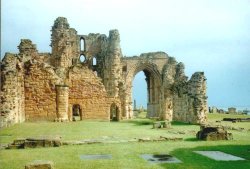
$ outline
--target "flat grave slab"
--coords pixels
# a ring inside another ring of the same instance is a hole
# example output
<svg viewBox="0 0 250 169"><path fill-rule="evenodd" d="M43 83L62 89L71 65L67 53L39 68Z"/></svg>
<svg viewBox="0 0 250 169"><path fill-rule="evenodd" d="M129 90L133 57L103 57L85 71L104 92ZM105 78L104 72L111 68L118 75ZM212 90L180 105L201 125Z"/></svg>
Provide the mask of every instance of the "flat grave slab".
<svg viewBox="0 0 250 169"><path fill-rule="evenodd" d="M153 155L155 154L142 154L141 157L142 158L149 162L153 164L166 163L182 163L182 161L181 161L175 157L172 156L167 154L161 154L155 155L157 154Z"/></svg>
<svg viewBox="0 0 250 169"><path fill-rule="evenodd" d="M217 161L231 161L246 160L243 158L239 157L229 154L219 151L194 151L194 152L202 155Z"/></svg>
<svg viewBox="0 0 250 169"><path fill-rule="evenodd" d="M111 159L112 157L112 155L110 154L94 154L92 155L80 155L80 159L83 160L96 160Z"/></svg>

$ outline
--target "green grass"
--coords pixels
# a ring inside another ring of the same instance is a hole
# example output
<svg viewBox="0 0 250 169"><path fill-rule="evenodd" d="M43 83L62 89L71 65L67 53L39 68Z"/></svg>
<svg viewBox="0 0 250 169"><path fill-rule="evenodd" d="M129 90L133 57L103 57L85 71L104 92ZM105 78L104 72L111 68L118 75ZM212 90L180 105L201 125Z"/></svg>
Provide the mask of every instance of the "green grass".
<svg viewBox="0 0 250 169"><path fill-rule="evenodd" d="M170 137L183 137L184 141L145 142L132 142L108 144L73 145L63 146L56 148L41 148L31 149L9 150L1 150L0 155L0 169L18 169L24 168L25 164L37 160L50 160L54 162L56 169L79 169L83 168L124 169L137 169L183 168L194 169L219 168L238 168L242 169L246 168L250 168L250 131L246 131L250 128L250 123L245 122L240 123L222 122L223 124L238 127L243 127L247 129L241 132L232 130L234 140L228 141L199 141L195 139L195 133L199 130L199 126L177 122L173 122L172 129L152 129L152 121L147 119L135 119L133 120L126 120L118 122L81 121L66 123L37 122L33 123L29 122L15 125L0 131L0 143L3 144L9 143L18 138L49 136L61 136L63 141L90 139L98 139L104 136L113 137L123 140L146 137L157 138L161 136ZM245 161L223 162L215 161L192 152L195 150L218 150L248 159ZM162 153L168 153L175 156L184 163L178 164L163 164L153 165L138 157L142 154L160 154ZM85 154L112 154L112 160L80 160L79 156ZM209 121L214 123L218 120L222 120L223 116L230 117L234 117L234 115L228 116L229 115L209 114Z"/></svg>

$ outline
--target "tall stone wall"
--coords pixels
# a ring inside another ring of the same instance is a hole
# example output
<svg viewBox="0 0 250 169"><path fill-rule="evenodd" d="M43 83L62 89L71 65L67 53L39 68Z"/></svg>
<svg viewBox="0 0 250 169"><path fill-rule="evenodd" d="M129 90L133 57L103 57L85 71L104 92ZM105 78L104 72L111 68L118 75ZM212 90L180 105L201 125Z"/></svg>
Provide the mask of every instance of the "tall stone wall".
<svg viewBox="0 0 250 169"><path fill-rule="evenodd" d="M1 114L0 127L5 127L15 123L23 122L25 120L24 105L24 95L23 72L21 60L18 56L10 53L6 53L1 66L1 92L0 94L1 98L1 102L0 106Z"/></svg>
<svg viewBox="0 0 250 169"><path fill-rule="evenodd" d="M109 120L110 107L114 99L109 97L108 96L105 89L104 85L102 83L100 78L93 72L86 67L85 67L81 65L77 65L73 67L72 67L69 72L69 83L68 81L69 88L69 114L72 119L72 111L73 105L80 105L81 111L82 111L81 118L84 119L102 119Z"/></svg>
<svg viewBox="0 0 250 169"><path fill-rule="evenodd" d="M58 17L55 21L53 26L52 27L51 43L52 49L53 63L56 68L66 68L72 65L78 58L80 54L80 45L79 40L77 35L77 31L69 26L67 19L62 17Z"/></svg>
<svg viewBox="0 0 250 169"><path fill-rule="evenodd" d="M49 66L42 62L34 62L28 61L30 62L26 62L25 67L26 70L24 80L25 92L25 108L26 120L30 121L39 120L48 120L52 121L56 119L57 117L56 90L55 85L61 83L61 79L55 74L53 67Z"/></svg>

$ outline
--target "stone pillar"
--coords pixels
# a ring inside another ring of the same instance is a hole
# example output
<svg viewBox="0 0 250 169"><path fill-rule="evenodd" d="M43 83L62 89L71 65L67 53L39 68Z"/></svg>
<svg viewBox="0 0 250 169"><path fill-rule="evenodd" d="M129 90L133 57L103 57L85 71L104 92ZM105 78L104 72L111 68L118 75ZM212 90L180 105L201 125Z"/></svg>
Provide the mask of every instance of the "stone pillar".
<svg viewBox="0 0 250 169"><path fill-rule="evenodd" d="M173 99L170 97L166 97L168 98L165 98L163 105L163 109L162 120L165 120L172 121L173 117Z"/></svg>
<svg viewBox="0 0 250 169"><path fill-rule="evenodd" d="M57 98L56 96L57 113L57 117L56 121L63 121L61 122L65 121L68 121L68 104L69 90L68 86L64 85L56 85L56 92Z"/></svg>
<svg viewBox="0 0 250 169"><path fill-rule="evenodd" d="M128 97L127 103L128 107L128 117L129 119L133 118L133 114L132 99L132 88L130 85L128 88L128 93L131 93L127 95Z"/></svg>
<svg viewBox="0 0 250 169"><path fill-rule="evenodd" d="M188 93L190 98L191 96L192 103L188 106L192 106L193 107L188 109L193 111L194 112L189 112L190 115L193 115L192 120L191 122L201 124L206 122L207 120L208 107L207 105L206 86L206 78L204 74L204 72L195 72L192 76L189 82L189 89Z"/></svg>

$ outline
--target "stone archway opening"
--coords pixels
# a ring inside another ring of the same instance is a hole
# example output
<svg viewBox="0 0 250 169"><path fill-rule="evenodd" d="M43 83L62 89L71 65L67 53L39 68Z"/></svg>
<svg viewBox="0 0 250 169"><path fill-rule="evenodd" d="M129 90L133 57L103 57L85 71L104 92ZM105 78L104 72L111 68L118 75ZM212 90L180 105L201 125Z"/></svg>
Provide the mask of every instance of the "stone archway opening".
<svg viewBox="0 0 250 169"><path fill-rule="evenodd" d="M119 121L119 113L120 111L118 106L114 103L112 103L110 109L110 121Z"/></svg>
<svg viewBox="0 0 250 169"><path fill-rule="evenodd" d="M82 112L81 108L79 104L74 104L72 107L72 121L77 121L82 120Z"/></svg>
<svg viewBox="0 0 250 169"><path fill-rule="evenodd" d="M146 117L145 111L147 111L148 95L148 88L147 79L148 72L146 71L139 71L135 76L132 83L132 93L133 107L133 111L134 117L139 117L143 118Z"/></svg>
<svg viewBox="0 0 250 169"><path fill-rule="evenodd" d="M134 117L133 110L133 101L132 92L133 86L132 84L133 80L138 73L139 72L143 71L146 77L147 91L147 98L143 98L148 100L147 101L147 115L145 115L149 118L158 118L161 112L161 97L162 99L161 92L161 87L160 89L161 83L161 76L159 72L156 68L157 66L152 63L143 63L139 62L135 67L131 69L127 77L126 78L126 84L127 88L126 89L126 93L128 93L125 104L125 108L127 111L127 118L132 118Z"/></svg>

